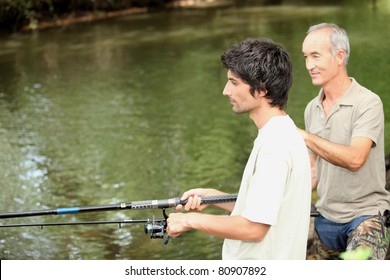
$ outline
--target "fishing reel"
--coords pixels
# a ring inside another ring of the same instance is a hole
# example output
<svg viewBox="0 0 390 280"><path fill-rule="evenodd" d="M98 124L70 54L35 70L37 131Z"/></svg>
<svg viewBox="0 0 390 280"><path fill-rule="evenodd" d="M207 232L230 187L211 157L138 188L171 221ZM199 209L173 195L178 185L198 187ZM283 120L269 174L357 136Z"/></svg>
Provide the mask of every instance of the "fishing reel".
<svg viewBox="0 0 390 280"><path fill-rule="evenodd" d="M150 235L150 239L164 239L164 245L168 244L170 237L166 234L167 220L168 216L167 215L164 207L163 212L164 219L155 219L154 217L144 225L144 229L145 233L146 234Z"/></svg>

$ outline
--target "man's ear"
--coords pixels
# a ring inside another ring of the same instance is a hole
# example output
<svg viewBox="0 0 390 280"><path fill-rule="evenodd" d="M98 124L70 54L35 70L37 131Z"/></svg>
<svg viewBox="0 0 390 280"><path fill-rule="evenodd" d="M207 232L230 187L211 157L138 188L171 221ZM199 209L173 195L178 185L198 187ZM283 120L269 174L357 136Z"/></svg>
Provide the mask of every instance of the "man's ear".
<svg viewBox="0 0 390 280"><path fill-rule="evenodd" d="M254 95L255 98L258 98L266 96L267 92L266 90L255 90Z"/></svg>
<svg viewBox="0 0 390 280"><path fill-rule="evenodd" d="M345 50L340 49L340 51L339 49L336 53L336 57L339 65L343 65L345 60L346 60L347 55L345 51Z"/></svg>

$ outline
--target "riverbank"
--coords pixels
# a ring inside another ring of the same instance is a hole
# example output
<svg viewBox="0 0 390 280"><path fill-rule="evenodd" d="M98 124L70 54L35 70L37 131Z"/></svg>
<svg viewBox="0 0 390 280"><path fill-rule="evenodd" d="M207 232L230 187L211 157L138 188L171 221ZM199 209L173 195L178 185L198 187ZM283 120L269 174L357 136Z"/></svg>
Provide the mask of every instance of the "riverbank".
<svg viewBox="0 0 390 280"><path fill-rule="evenodd" d="M196 9L217 8L231 6L234 2L231 0L178 0L174 1L166 1L166 4L155 6L131 7L126 7L113 10L97 9L87 10L89 9L79 10L75 10L71 12L60 13L52 12L55 10L53 6L51 12L36 10L22 12L20 8L15 8L16 12L16 21L22 21L19 23L15 23L15 25L12 29L12 32L29 32L39 30L43 30L90 22L104 20L111 18L122 16L148 13L163 10ZM0 15L5 13L1 11Z"/></svg>
<svg viewBox="0 0 390 280"><path fill-rule="evenodd" d="M132 8L118 11L104 12L99 11L95 12L87 12L80 14L70 14L54 19L32 20L29 24L22 26L20 31L25 32L37 30L43 30L51 28L62 27L77 24L91 22L100 20L104 20L115 17L128 15L132 15L146 13L148 12L148 8Z"/></svg>

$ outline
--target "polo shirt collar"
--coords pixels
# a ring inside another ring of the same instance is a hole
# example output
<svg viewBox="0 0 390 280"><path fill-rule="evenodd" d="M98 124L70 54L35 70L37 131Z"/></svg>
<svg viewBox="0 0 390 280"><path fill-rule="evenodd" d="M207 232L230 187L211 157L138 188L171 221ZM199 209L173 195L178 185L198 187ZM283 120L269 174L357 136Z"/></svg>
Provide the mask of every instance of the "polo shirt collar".
<svg viewBox="0 0 390 280"><path fill-rule="evenodd" d="M350 77L350 78L352 81L352 83L348 89L342 97L337 104L340 105L347 105L351 106L353 105L355 100L355 96L352 94L350 93L355 91L355 88L359 87L359 85L357 81L354 78ZM321 103L323 99L324 95L324 92L322 88L321 88L320 92L319 92L317 105L321 107L322 106Z"/></svg>

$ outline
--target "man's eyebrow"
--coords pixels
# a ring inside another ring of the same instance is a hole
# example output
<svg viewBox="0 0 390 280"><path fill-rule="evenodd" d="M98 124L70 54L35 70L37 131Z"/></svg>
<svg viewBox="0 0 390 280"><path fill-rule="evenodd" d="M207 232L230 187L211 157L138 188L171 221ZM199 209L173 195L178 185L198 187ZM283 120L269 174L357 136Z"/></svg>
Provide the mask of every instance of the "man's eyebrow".
<svg viewBox="0 0 390 280"><path fill-rule="evenodd" d="M237 78L233 77L229 77L228 80L231 81L237 81Z"/></svg>
<svg viewBox="0 0 390 280"><path fill-rule="evenodd" d="M312 51L314 52L310 52L309 55L320 55L320 52L316 51ZM305 55L307 54L303 51L302 50L303 55Z"/></svg>

